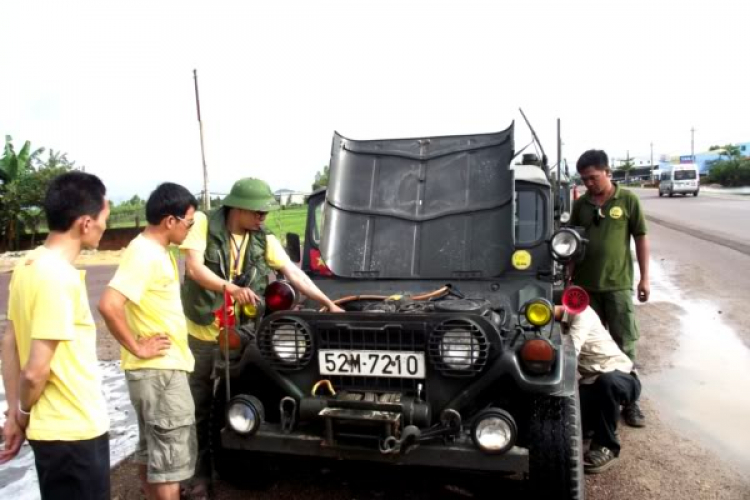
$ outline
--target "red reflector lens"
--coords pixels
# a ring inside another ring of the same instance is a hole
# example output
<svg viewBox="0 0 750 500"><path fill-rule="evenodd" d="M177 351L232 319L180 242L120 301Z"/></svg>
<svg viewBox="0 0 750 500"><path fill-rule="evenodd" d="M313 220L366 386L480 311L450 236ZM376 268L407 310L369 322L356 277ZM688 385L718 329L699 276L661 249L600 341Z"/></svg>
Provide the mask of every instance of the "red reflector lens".
<svg viewBox="0 0 750 500"><path fill-rule="evenodd" d="M549 362L553 361L555 356L553 346L545 340L539 339L534 339L526 342L522 348L521 352L521 356L524 361L531 362Z"/></svg>
<svg viewBox="0 0 750 500"><path fill-rule="evenodd" d="M229 350L235 350L240 349L242 343L239 335L235 329L230 327L228 336L229 340ZM226 349L226 339L225 330L221 329L219 333L218 340L219 345L221 350Z"/></svg>
<svg viewBox="0 0 750 500"><path fill-rule="evenodd" d="M292 286L283 281L275 281L266 287L265 295L266 307L271 311L289 310L294 305L295 299L295 292Z"/></svg>
<svg viewBox="0 0 750 500"><path fill-rule="evenodd" d="M578 286L572 285L565 289L562 298L562 304L567 311L571 314L581 314L589 305L590 301L588 293L582 288Z"/></svg>

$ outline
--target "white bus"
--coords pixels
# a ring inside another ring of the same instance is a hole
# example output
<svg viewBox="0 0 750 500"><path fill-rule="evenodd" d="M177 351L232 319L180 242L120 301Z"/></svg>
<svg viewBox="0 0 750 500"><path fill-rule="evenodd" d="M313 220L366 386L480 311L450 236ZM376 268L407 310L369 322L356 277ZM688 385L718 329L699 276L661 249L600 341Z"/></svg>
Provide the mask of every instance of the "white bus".
<svg viewBox="0 0 750 500"><path fill-rule="evenodd" d="M676 194L681 194L686 195L691 194L698 196L700 188L700 181L697 164L691 163L689 164L677 164L664 167L660 170L659 181L659 197L663 196L667 193L671 198Z"/></svg>

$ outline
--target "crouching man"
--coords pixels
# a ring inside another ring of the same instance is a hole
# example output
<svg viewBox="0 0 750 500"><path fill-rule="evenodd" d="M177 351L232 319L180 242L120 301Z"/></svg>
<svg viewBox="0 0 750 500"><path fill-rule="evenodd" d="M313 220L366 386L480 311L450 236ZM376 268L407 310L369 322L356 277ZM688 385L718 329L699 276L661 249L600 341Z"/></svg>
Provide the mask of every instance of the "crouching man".
<svg viewBox="0 0 750 500"><path fill-rule="evenodd" d="M620 407L638 400L641 390L641 385L630 358L622 352L603 325L595 311L590 306L578 314L567 313L561 306L556 306L556 317L562 320L565 330L573 340L578 358L578 370L581 377L579 382L582 422L584 435L591 435L591 444L588 452L584 454L584 469L586 473L593 474L603 472L615 464L620 454L620 445L617 433L617 424L620 417Z"/></svg>
<svg viewBox="0 0 750 500"><path fill-rule="evenodd" d="M182 309L178 266L168 246L182 243L193 223L197 201L188 190L177 184L163 183L151 194L146 204L147 228L129 244L114 277L101 297L99 309L110 331L122 346L122 366L126 376L130 397L138 419L139 439L135 455L143 488L148 500L179 500L179 482L190 478L194 472L196 451L195 410L187 376L194 369L194 359L188 346L186 321Z"/></svg>

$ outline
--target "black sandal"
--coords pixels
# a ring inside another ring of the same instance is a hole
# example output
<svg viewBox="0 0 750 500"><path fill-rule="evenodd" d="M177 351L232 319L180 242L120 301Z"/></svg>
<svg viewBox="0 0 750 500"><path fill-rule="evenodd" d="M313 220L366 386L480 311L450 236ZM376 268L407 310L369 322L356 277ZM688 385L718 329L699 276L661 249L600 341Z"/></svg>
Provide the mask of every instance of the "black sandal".
<svg viewBox="0 0 750 500"><path fill-rule="evenodd" d="M584 472L590 474L597 474L605 471L613 466L618 461L618 457L613 452L607 448L602 446L597 446L591 448L584 456Z"/></svg>

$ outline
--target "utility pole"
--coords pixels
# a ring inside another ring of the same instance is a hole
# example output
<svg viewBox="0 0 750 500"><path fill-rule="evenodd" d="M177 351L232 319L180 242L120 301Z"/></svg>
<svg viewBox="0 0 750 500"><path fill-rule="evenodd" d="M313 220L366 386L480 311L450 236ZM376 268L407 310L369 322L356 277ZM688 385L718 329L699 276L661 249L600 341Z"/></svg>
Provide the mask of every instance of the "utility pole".
<svg viewBox="0 0 750 500"><path fill-rule="evenodd" d="M653 142L651 142L650 145L650 176L652 180L654 176L654 169L653 152Z"/></svg>
<svg viewBox="0 0 750 500"><path fill-rule="evenodd" d="M694 149L694 134L695 130L694 127L691 127L691 159L694 163L695 160Z"/></svg>
<svg viewBox="0 0 750 500"><path fill-rule="evenodd" d="M650 145L650 165L653 170L654 165L653 160L653 142L651 142Z"/></svg>
<svg viewBox="0 0 750 500"><path fill-rule="evenodd" d="M210 196L208 186L208 174L205 156L204 145L204 138L202 121L201 117L198 84L197 70L194 68L194 76L195 94L197 113L197 117L199 125L202 162L203 172L203 206L206 211L210 210Z"/></svg>

